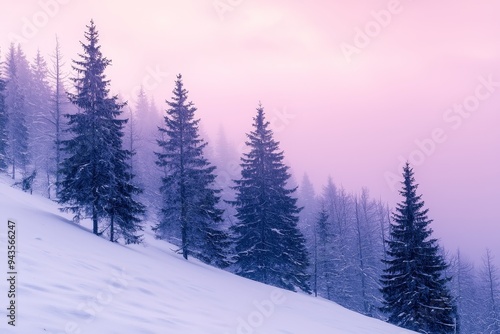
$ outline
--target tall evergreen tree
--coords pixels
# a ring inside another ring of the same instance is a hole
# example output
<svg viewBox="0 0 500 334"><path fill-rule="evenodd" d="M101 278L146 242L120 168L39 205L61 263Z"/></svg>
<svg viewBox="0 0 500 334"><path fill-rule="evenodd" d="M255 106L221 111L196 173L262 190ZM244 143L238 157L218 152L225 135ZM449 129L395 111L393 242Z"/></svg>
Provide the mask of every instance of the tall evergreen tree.
<svg viewBox="0 0 500 334"><path fill-rule="evenodd" d="M32 76L30 94L30 110L28 120L30 135L29 147L31 152L30 156L35 169L45 171L46 180L43 186L47 191L47 195L50 199L51 175L53 171L52 163L54 159L53 152L52 128L50 122L50 115L52 92L48 80L48 71L47 64L39 50L31 66ZM37 174L43 175L41 172Z"/></svg>
<svg viewBox="0 0 500 334"><path fill-rule="evenodd" d="M333 227L336 214L336 208L337 188L330 176L327 183L323 188L321 199L321 204L322 208L325 212L326 220L319 225L317 223L318 243L318 257L319 264L317 273L320 278L318 284L318 295L327 299L340 303L336 287L340 286L339 282L335 278L339 276L335 273L338 272L336 264L339 252L338 245L334 240L336 235Z"/></svg>
<svg viewBox="0 0 500 334"><path fill-rule="evenodd" d="M132 198L141 191L131 183L133 176L127 161L131 153L123 148L123 128L126 121L119 119L123 105L117 102L117 96L109 96L109 83L103 71L112 63L102 55L98 41L99 34L92 20L85 35L86 43L80 43L85 51L80 55L81 60L74 61L73 68L78 75L73 80L76 94L68 94L71 102L80 110L75 114L67 114L69 130L73 137L62 142L64 149L68 156L62 163L60 201L65 206L63 210L74 213L76 219L89 215L93 224L93 234L100 235L105 229L99 231L99 223L105 219L108 223L110 241L116 241L115 230L118 229L118 235L124 237L126 243L141 241L137 233L141 228L138 217L143 211L143 206Z"/></svg>
<svg viewBox="0 0 500 334"><path fill-rule="evenodd" d="M8 119L8 113L5 99L6 83L2 75L2 69L0 65L0 172L6 172L8 167L7 161L8 141L7 125Z"/></svg>
<svg viewBox="0 0 500 334"><path fill-rule="evenodd" d="M300 220L299 225L302 231L306 238L310 244L311 238L314 234L314 222L316 219L317 211L318 213L316 194L312 183L309 178L307 174L304 174L299 188L298 189L298 204L303 208L301 211L299 216Z"/></svg>
<svg viewBox="0 0 500 334"><path fill-rule="evenodd" d="M318 274L320 271L317 264L318 256L318 245L317 226L321 220L318 216L318 204L314 188L307 174L304 174L299 188L298 189L298 204L302 209L299 215L299 225L298 225L306 240L306 248L311 258L311 265L309 270L311 281L311 286L316 297L318 293ZM319 215L321 218L321 213Z"/></svg>
<svg viewBox="0 0 500 334"><path fill-rule="evenodd" d="M235 239L236 260L235 265L237 274L264 283L294 291L300 289L310 293L307 270L309 263L305 246L305 239L298 227L299 214L300 210L297 206L297 199L292 196L297 188L288 189L286 185L291 176L288 171L289 167L283 163L284 153L279 150L279 143L273 139L273 134L270 128L270 123L265 119L263 106L259 105L253 125L254 129L248 135L247 145L250 149L250 153L245 153L241 160L241 178L235 181L236 197L235 204L237 212L236 217L238 221L232 228Z"/></svg>
<svg viewBox="0 0 500 334"><path fill-rule="evenodd" d="M9 152L9 158L12 168L12 178L16 179L16 172L19 168L24 175L26 173L26 169L29 163L28 140L28 129L26 123L27 104L26 101L26 90L27 80L23 84L21 79L25 78L26 74L24 54L18 46L17 50L14 45L11 45L7 59L6 68L7 75L6 100L8 114Z"/></svg>
<svg viewBox="0 0 500 334"><path fill-rule="evenodd" d="M381 280L384 303L382 310L388 314L390 323L422 333L454 333L454 318L455 308L447 284L449 280L444 274L448 266L440 252L437 240L432 238L432 230L429 226L432 221L427 217L428 209L424 209L424 203L417 193L417 185L414 178L413 170L407 163L403 171L403 187L400 193L403 197L402 202L398 204L393 219L387 253L388 259L384 261L387 265Z"/></svg>
<svg viewBox="0 0 500 334"><path fill-rule="evenodd" d="M148 146L146 137L151 136L152 139L155 134L156 136L157 122L145 129L145 123L149 124L154 123L149 120L149 103L145 92L142 86L136 98L136 102L133 108L129 108L129 121L126 130L127 134L125 142L129 150L135 153L130 162L132 169L137 176L136 181L137 182L146 186L152 186L151 184L147 184L148 175L151 171L151 166L155 166L155 157L153 152L156 142L150 141L152 146ZM154 182L156 188L157 182Z"/></svg>
<svg viewBox="0 0 500 334"><path fill-rule="evenodd" d="M190 255L212 264L222 267L227 265L226 256L227 236L220 228L223 211L218 208L220 190L214 189L215 181L215 167L211 166L204 156L203 151L207 144L199 135L199 119L195 119L196 109L192 102L188 102L188 92L183 86L182 77L179 73L175 85L172 101L167 101L169 108L164 119L164 127L159 128L163 139L158 140L158 144L161 150L157 154L158 159L157 164L165 170L161 189L164 199L160 222L153 228L158 238L166 239L178 245L185 259Z"/></svg>
<svg viewBox="0 0 500 334"><path fill-rule="evenodd" d="M312 245L310 253L312 257L312 274L313 292L315 296L321 295L321 288L325 286L329 278L328 268L327 267L328 247L330 239L330 235L328 225L328 214L323 205L317 216L313 229Z"/></svg>

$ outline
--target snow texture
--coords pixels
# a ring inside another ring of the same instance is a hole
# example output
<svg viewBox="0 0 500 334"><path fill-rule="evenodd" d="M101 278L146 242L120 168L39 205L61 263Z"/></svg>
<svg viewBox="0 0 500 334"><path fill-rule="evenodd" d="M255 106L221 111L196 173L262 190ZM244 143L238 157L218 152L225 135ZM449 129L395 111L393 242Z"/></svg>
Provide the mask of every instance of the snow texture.
<svg viewBox="0 0 500 334"><path fill-rule="evenodd" d="M17 224L18 270L16 327L9 326L5 315L7 303L7 283L5 278L0 279L0 333L59 334L63 333L120 334L184 333L189 334L247 334L338 333L395 334L414 333L356 313L323 299L279 289L248 280L214 268L195 260L187 261L172 251L175 247L163 241L154 239L152 233L146 232L144 245L122 245L110 242L91 233L91 222L84 220L79 226L72 223L70 215L59 212L57 203L35 195L29 195L7 185L7 178L0 176L0 250L3 273L7 273L6 262L7 219L14 219Z"/></svg>

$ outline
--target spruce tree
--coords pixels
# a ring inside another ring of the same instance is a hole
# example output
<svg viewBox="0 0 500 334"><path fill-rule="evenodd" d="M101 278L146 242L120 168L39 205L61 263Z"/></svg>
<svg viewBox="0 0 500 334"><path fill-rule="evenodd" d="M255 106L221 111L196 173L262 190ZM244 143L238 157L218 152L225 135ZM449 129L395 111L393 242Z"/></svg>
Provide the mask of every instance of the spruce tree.
<svg viewBox="0 0 500 334"><path fill-rule="evenodd" d="M318 295L327 299L332 300L338 303L341 301L337 292L339 285L339 276L336 264L341 253L339 249L339 243L334 239L337 231L333 228L335 222L335 218L337 214L337 188L331 177L329 177L326 184L323 188L321 199L321 205L326 214L327 218L321 225L317 227L318 236L317 240L319 249L319 257L318 274L319 278L318 287Z"/></svg>
<svg viewBox="0 0 500 334"><path fill-rule="evenodd" d="M47 64L39 50L31 66L32 78L31 82L30 103L30 111L28 119L30 134L30 140L29 145L31 154L30 154L35 170L44 171L45 175L39 172L39 175L45 176L46 184L43 185L47 191L47 195L50 199L51 176L54 172L54 166L52 166L55 157L53 155L53 146L51 116L50 112L51 106L52 92L48 80L48 73Z"/></svg>
<svg viewBox="0 0 500 334"><path fill-rule="evenodd" d="M154 152L157 151L157 141L160 137L160 133L158 130L158 124L162 124L163 118L155 107L153 99L148 97L141 85L141 89L136 97L133 111L138 121L135 127L135 132L137 152L135 159L136 163L134 167L134 171L138 176L137 181L144 187L145 191L142 197L151 209L152 212L158 212L162 205L162 201L161 196L158 196L158 185L161 181L163 174L161 169L156 166L157 157Z"/></svg>
<svg viewBox="0 0 500 334"><path fill-rule="evenodd" d="M433 231L429 226L432 221L427 217L428 209L424 209L424 202L417 193L418 186L415 182L413 170L407 162L403 172L404 181L402 183L403 187L400 193L403 197L402 202L397 205L396 212L393 213L390 236L388 241L387 260L383 261L387 266L381 280L383 286L381 290L384 298L382 310L388 315L388 320L395 325L422 333L453 333L455 308L447 285L450 279L444 276L448 266L440 252L437 240L431 237Z"/></svg>
<svg viewBox="0 0 500 334"><path fill-rule="evenodd" d="M6 102L8 113L9 150L8 154L12 169L12 178L16 179L16 172L19 168L24 176L26 169L29 163L28 140L28 129L26 123L27 104L26 99L27 82L23 78L25 79L26 73L24 73L26 69L22 69L24 62L24 55L19 47L16 49L14 45L11 45L7 59L6 68L7 75L6 98Z"/></svg>
<svg viewBox="0 0 500 334"><path fill-rule="evenodd" d="M6 172L8 167L7 161L8 139L7 127L8 117L7 108L5 100L6 82L2 76L1 69L0 67L0 172Z"/></svg>
<svg viewBox="0 0 500 334"><path fill-rule="evenodd" d="M72 79L75 87L76 94L68 94L70 101L80 110L75 114L67 114L69 130L72 137L62 142L63 148L67 155L61 165L61 176L60 203L64 205L63 210L73 212L77 220L82 217L91 216L94 234L99 235L109 228L110 241L116 241L118 237L123 237L126 243L140 242L140 238L137 234L142 228L139 224L139 217L144 211L143 206L132 197L141 191L131 183L133 176L127 163L131 153L123 148L123 127L127 121L119 118L124 105L117 102L117 96L109 97L109 83L103 71L112 63L102 55L98 41L99 34L92 20L85 35L86 43L81 43L84 50L80 60L74 60L73 68L78 75ZM104 221L109 225L105 228L99 231L99 223Z"/></svg>
<svg viewBox="0 0 500 334"><path fill-rule="evenodd" d="M230 203L235 200L235 191L233 188L233 179L237 178L240 174L239 155L236 148L233 143L228 140L224 129L221 125L218 132L215 148L214 164L217 166L217 184L222 190L223 205L225 225L229 227L232 219L236 213L234 206Z"/></svg>
<svg viewBox="0 0 500 334"><path fill-rule="evenodd" d="M137 175L136 182L143 184L147 178L147 171L151 171L151 166L154 166L154 155L151 150L144 146L144 144L148 144L144 141L145 134L150 135L152 133L156 133L156 126L148 132L144 131L142 127L143 123L146 122L146 117L149 107L147 97L142 85L139 92L135 99L136 101L133 109L129 107L129 120L127 124L126 131L127 135L125 140L126 146L134 154L131 158L130 163L133 172ZM146 157L153 157L153 159L146 159Z"/></svg>
<svg viewBox="0 0 500 334"><path fill-rule="evenodd" d="M326 263L326 259L328 252L327 250L329 241L329 235L328 222L329 216L323 205L318 214L313 227L313 238L311 254L313 258L313 273L312 278L314 295L317 296L325 282L328 282L328 273Z"/></svg>
<svg viewBox="0 0 500 334"><path fill-rule="evenodd" d="M234 202L237 212L236 217L238 221L232 228L234 234L236 255L235 260L236 274L264 283L294 291L300 289L309 293L310 289L308 284L309 276L306 271L309 263L305 246L305 239L298 227L299 214L300 210L297 206L297 199L293 197L296 188L288 189L286 185L291 176L288 171L289 167L283 163L284 153L279 150L279 143L273 139L273 133L269 127L270 123L265 119L263 106L259 105L253 125L254 129L248 135L247 145L250 149L250 153L245 153L241 160L241 178L235 181L236 198Z"/></svg>
<svg viewBox="0 0 500 334"><path fill-rule="evenodd" d="M318 245L316 231L318 208L319 207L314 188L307 174L304 174L298 190L298 201L297 203L302 209L299 215L299 223L298 225L306 240L306 248L311 257L311 265L309 269L309 272L311 280L310 287L311 285L314 294L317 295L318 291L318 277L317 257L318 253L317 246Z"/></svg>
<svg viewBox="0 0 500 334"><path fill-rule="evenodd" d="M157 163L165 172L160 190L164 198L160 222L153 228L158 239L166 239L179 246L185 260L190 255L212 264L222 267L227 265L226 257L227 235L220 229L223 211L218 208L220 190L214 188L215 184L215 169L204 156L203 151L207 144L199 135L199 119L195 119L196 109L192 102L188 102L188 92L183 86L182 77L179 73L175 84L172 101L167 101L168 107L164 121L164 127L159 128L162 139L157 141L161 151L156 153L158 158Z"/></svg>

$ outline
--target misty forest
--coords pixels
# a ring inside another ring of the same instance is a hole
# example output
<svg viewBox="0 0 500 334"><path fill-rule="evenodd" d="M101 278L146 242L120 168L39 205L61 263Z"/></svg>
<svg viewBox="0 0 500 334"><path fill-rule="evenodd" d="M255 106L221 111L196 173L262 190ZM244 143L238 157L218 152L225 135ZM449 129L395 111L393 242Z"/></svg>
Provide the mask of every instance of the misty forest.
<svg viewBox="0 0 500 334"><path fill-rule="evenodd" d="M106 45L100 45L98 27L91 21L82 33L80 54L64 55L64 48L55 37L52 54L27 56L20 45L13 44L1 50L0 95L0 171L11 178L13 187L44 196L58 203L62 211L70 213L75 223L88 218L92 225L91 232L114 243L142 244L144 233L151 231L155 237L177 246L174 250L186 259L193 258L243 277L273 286L330 300L353 311L422 333L500 333L500 273L494 263L492 251L486 250L481 264L476 265L458 250L445 250L433 235L432 212L428 211L418 187L418 176L408 162L400 171L400 203L389 203L371 197L368 188L350 193L332 178L326 180L321 190L316 192L308 175L294 176L266 117L266 101L255 101L255 115L248 122L245 147L241 153L222 128L213 141L199 129L203 122L197 115L196 101L190 101L189 89L180 73L171 84L172 90L161 97L166 103L158 106L143 88L131 102L111 93L113 83L106 78L106 69L113 63L105 56ZM332 155L336 152L315 152Z"/></svg>

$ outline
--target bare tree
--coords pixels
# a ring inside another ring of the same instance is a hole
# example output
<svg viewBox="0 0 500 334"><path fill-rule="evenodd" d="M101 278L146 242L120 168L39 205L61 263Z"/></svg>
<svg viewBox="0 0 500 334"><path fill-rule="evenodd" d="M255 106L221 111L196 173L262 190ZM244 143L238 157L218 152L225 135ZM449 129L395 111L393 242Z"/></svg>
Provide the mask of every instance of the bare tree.
<svg viewBox="0 0 500 334"><path fill-rule="evenodd" d="M494 256L488 248L483 259L483 266L480 273L482 282L482 289L486 303L485 304L486 308L484 312L484 327L488 334L500 334L500 315L499 311L500 295L500 280L498 267L495 266L494 261Z"/></svg>
<svg viewBox="0 0 500 334"><path fill-rule="evenodd" d="M54 90L52 97L52 106L50 109L50 114L49 121L55 131L51 132L54 145L53 150L55 159L53 167L49 169L55 177L56 194L59 195L60 175L60 165L62 161L62 157L61 142L63 138L63 133L65 126L65 124L63 116L69 103L64 84L68 76L68 74L64 72L63 68L65 64L57 35L56 38L56 44L54 52L51 56L52 67L49 71L49 77L53 86Z"/></svg>

